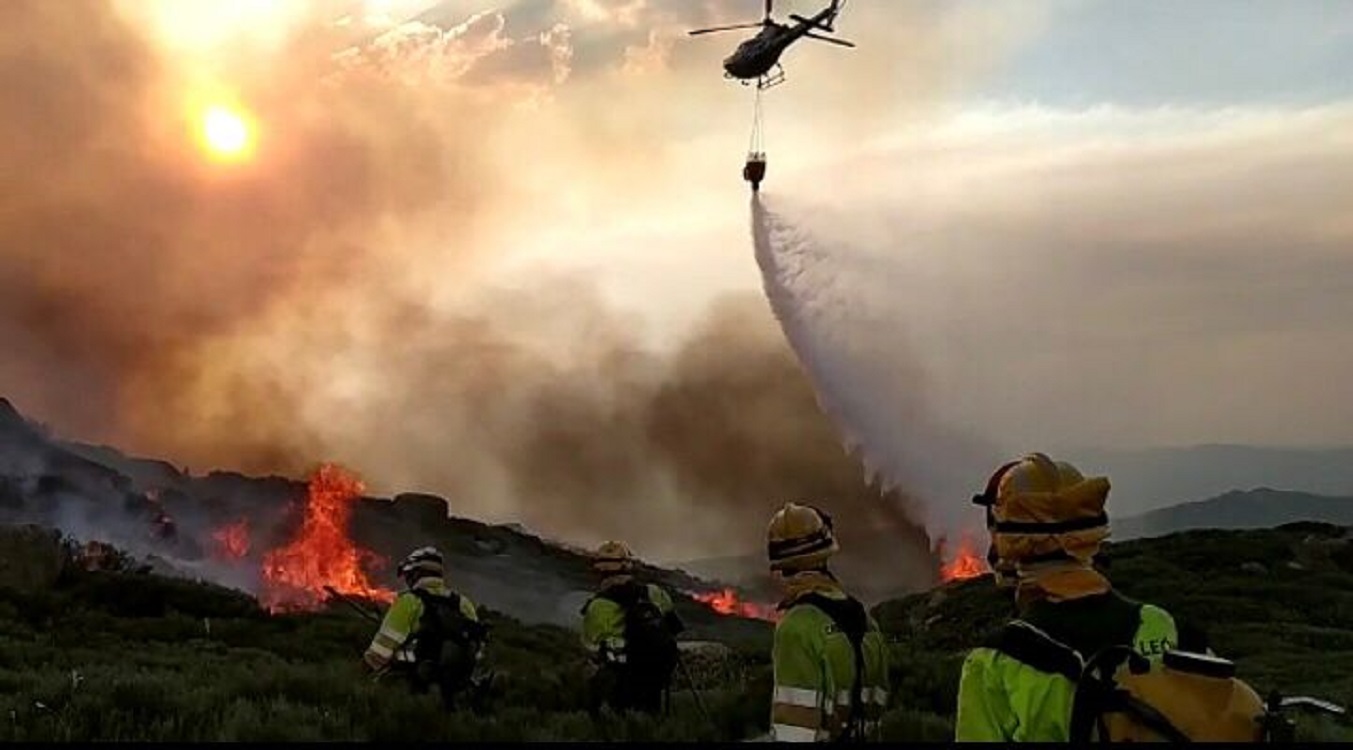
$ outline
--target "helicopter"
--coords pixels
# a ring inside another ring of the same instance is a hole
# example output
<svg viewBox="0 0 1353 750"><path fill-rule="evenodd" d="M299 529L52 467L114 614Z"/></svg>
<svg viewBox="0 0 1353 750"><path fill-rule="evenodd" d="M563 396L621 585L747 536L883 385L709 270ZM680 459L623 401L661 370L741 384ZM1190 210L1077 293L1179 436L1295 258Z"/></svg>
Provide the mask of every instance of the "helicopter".
<svg viewBox="0 0 1353 750"><path fill-rule="evenodd" d="M763 20L756 22L693 30L688 32L692 36L709 33L758 27L762 29L757 35L742 42L723 62L726 78L736 79L745 86L755 81L759 91L784 82L784 73L778 58L791 44L805 37L847 47L856 47L852 42L816 34L814 29L830 33L834 31L833 22L841 11L845 0L831 0L830 5L810 18L795 14L788 15L794 24L779 23L771 19L773 0L766 0Z"/></svg>

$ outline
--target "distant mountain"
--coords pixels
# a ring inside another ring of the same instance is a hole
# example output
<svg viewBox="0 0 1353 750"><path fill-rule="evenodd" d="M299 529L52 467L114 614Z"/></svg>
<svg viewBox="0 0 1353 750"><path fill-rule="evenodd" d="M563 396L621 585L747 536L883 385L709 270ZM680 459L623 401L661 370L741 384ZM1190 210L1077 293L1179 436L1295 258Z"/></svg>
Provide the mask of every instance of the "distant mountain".
<svg viewBox="0 0 1353 750"><path fill-rule="evenodd" d="M1113 537L1117 540L1158 536L1193 529L1249 529L1272 528L1299 521L1317 521L1343 526L1353 526L1353 497L1333 497L1265 488L1246 491L1233 491L1205 500L1177 505L1126 518L1115 518L1112 523Z"/></svg>
<svg viewBox="0 0 1353 750"><path fill-rule="evenodd" d="M1258 447L1234 445L1204 445L1189 447L1136 450L1080 450L1067 452L1067 457L1085 472L1110 477L1113 487L1109 503L1110 511L1125 517L1193 500L1221 495L1237 488L1274 487L1297 492L1339 497L1353 496L1353 448L1300 449Z"/></svg>

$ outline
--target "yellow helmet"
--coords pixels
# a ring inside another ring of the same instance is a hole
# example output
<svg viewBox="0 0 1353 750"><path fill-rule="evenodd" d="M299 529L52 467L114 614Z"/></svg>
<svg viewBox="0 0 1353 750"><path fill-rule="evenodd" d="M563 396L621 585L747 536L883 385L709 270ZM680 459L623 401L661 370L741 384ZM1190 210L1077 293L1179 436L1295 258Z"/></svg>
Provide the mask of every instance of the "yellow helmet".
<svg viewBox="0 0 1353 750"><path fill-rule="evenodd" d="M767 529L769 563L772 570L800 571L820 566L840 548L835 538L830 515L814 507L790 502L772 517Z"/></svg>
<svg viewBox="0 0 1353 750"><path fill-rule="evenodd" d="M612 573L624 572L633 568L634 564L634 558L633 554L627 545L619 541L606 541L600 545L593 554L593 568L599 572Z"/></svg>
<svg viewBox="0 0 1353 750"><path fill-rule="evenodd" d="M984 492L974 497L974 502L987 508L987 525L992 537L992 548L988 558L998 575L1012 573L1017 564L1072 558L1088 564L1109 534L1108 519L1104 507L1110 487L1109 481L1104 477L1085 478L1077 468L1067 462L1055 462L1043 453L1033 453L1000 467L991 477Z"/></svg>

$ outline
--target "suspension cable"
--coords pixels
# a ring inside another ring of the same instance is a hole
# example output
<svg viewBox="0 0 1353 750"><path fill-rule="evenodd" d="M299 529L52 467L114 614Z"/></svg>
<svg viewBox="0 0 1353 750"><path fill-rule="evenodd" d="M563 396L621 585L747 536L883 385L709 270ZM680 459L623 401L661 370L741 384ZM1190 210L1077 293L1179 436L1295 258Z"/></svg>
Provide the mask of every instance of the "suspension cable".
<svg viewBox="0 0 1353 750"><path fill-rule="evenodd" d="M762 95L762 90L758 87L755 91L753 122L749 147L749 152L755 154L764 152L764 125Z"/></svg>

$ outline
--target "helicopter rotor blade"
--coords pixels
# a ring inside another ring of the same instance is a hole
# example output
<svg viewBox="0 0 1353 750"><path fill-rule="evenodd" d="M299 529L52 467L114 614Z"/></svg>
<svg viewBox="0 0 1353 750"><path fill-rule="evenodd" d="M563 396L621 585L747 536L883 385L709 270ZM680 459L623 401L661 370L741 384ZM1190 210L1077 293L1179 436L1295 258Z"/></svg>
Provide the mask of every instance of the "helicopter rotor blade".
<svg viewBox="0 0 1353 750"><path fill-rule="evenodd" d="M809 38L834 44L841 46L852 48L857 46L853 43L845 40L819 35L812 32L806 32L805 36Z"/></svg>
<svg viewBox="0 0 1353 750"><path fill-rule="evenodd" d="M693 36L703 34L733 30L755 28L763 26L761 22L749 23L701 29L689 31L688 34Z"/></svg>

